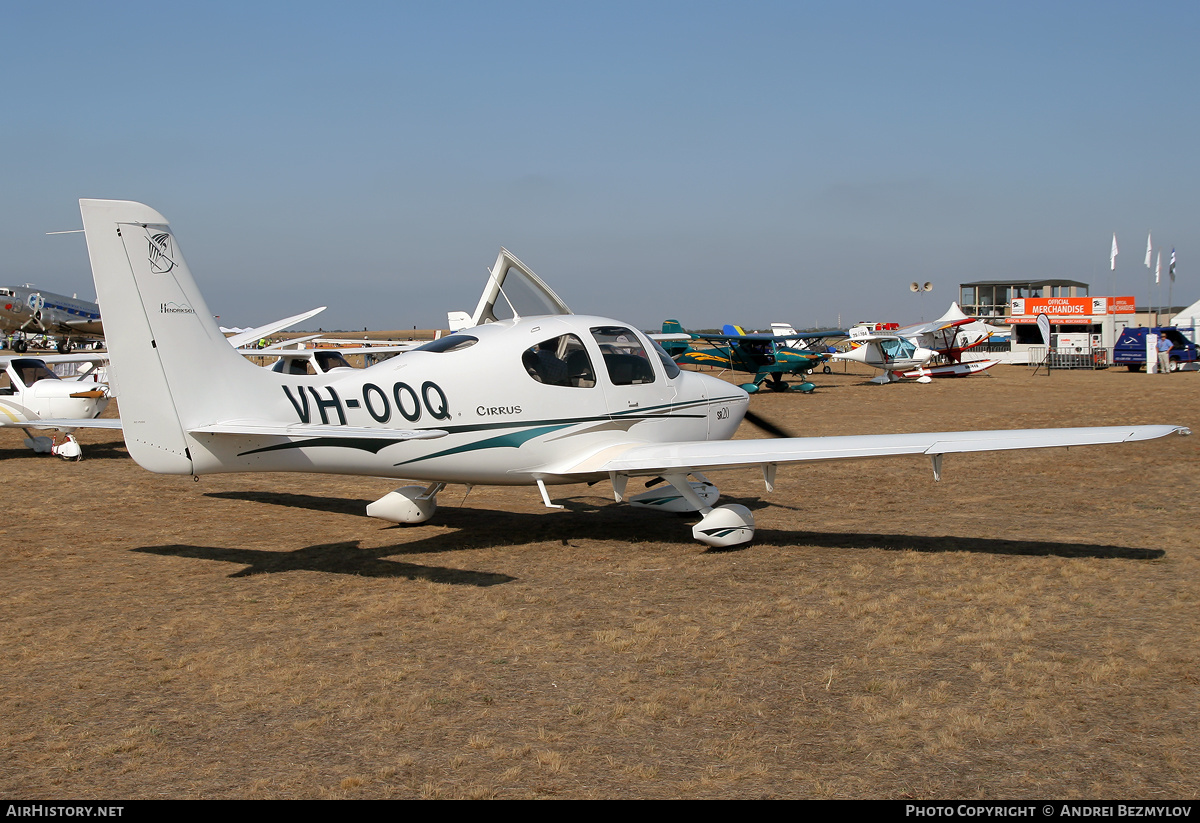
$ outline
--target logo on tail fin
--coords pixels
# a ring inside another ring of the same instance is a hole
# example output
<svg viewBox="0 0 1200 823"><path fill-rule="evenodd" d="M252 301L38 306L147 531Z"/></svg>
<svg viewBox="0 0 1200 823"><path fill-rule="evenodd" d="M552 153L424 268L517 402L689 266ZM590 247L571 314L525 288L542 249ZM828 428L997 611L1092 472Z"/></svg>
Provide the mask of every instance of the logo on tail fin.
<svg viewBox="0 0 1200 823"><path fill-rule="evenodd" d="M164 232L153 234L148 234L148 256L152 273L157 274L164 274L172 270L175 266L173 244L171 234Z"/></svg>

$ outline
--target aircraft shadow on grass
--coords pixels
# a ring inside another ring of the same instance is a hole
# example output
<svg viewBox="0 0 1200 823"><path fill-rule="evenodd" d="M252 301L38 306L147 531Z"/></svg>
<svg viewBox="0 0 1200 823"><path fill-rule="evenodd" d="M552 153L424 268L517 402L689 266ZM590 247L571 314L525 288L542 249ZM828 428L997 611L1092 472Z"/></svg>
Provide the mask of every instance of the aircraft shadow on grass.
<svg viewBox="0 0 1200 823"><path fill-rule="evenodd" d="M444 533L373 550L377 558L393 554L428 554L556 541L564 545L579 539L679 543L678 518L695 518L697 514L666 516L662 513L597 502L595 497L558 499L568 512L589 514L586 520L558 517L548 513L535 514L461 506L441 508L427 524L388 526L387 531L419 529L426 525L455 529L454 533ZM759 543L782 546L924 552L930 553L959 551L998 555L1080 557L1141 560L1162 558L1165 550L1092 543L1002 539L952 535L930 536L903 534L857 533L762 529ZM254 492L222 492L206 495L213 498L250 501L365 517L365 500L325 498L307 495ZM757 498L728 498L751 509L781 508ZM748 550L750 546L707 549L711 553ZM354 549L351 557L360 558L364 552ZM325 571L363 572L325 568ZM806 508L783 506L800 512Z"/></svg>
<svg viewBox="0 0 1200 823"><path fill-rule="evenodd" d="M485 587L510 582L517 579L509 575L441 567L426 566L383 559L388 555L397 553L404 547L385 547L373 550L359 549L359 540L315 545L291 551L267 551L207 546L171 545L136 548L132 551L163 556L189 557L206 560L243 564L245 568L228 576L239 577L294 571L311 571L380 578L395 577L449 584Z"/></svg>

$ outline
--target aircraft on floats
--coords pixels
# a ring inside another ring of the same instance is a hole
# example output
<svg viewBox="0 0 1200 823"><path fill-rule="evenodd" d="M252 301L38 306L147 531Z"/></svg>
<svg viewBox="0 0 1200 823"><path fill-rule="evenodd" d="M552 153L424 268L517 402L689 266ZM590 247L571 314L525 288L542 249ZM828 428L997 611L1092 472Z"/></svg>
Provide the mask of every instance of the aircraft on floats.
<svg viewBox="0 0 1200 823"><path fill-rule="evenodd" d="M57 348L60 353L68 353L72 351L77 340L103 338L99 306L95 303L46 291L29 284L15 287L0 287L0 330L13 335L12 348L17 353L28 352L28 334L48 334L58 338Z"/></svg>
<svg viewBox="0 0 1200 823"><path fill-rule="evenodd" d="M938 320L896 329L876 329L864 324L850 328L851 349L833 355L831 359L863 363L881 370L883 374L869 382L881 384L898 381L901 377L916 378L917 382L928 383L934 377L961 377L980 372L995 365L997 360L962 361L962 353L983 343L997 330L981 321L966 315L956 303ZM931 360L938 357L951 361L940 365L930 365Z"/></svg>
<svg viewBox="0 0 1200 823"><path fill-rule="evenodd" d="M771 334L747 333L739 326L725 325L720 334L685 331L678 320L664 320L661 334L652 336L678 364L704 365L755 374L753 381L740 385L747 393L754 393L764 386L778 392L791 390L809 394L816 387L805 378L830 358L830 354L808 346L811 341L827 341L845 339L846 333L839 330L831 331L798 333L789 326L778 325ZM803 382L788 385L783 379L785 375L800 375ZM690 343L699 340L705 341L707 348L695 349Z"/></svg>
<svg viewBox="0 0 1200 823"><path fill-rule="evenodd" d="M25 445L36 452L54 454L65 459L81 459L82 451L72 433L76 428L120 428L121 422L115 419L96 420L110 401L109 385L90 381L99 367L106 363L106 356L81 353L43 358L16 356L0 357L0 426L20 428L27 434ZM54 363L84 363L87 368L68 379L62 378L49 367L47 361ZM33 430L57 429L66 435L62 443L48 436L35 434Z"/></svg>
<svg viewBox="0 0 1200 823"><path fill-rule="evenodd" d="M423 484L402 486L366 507L368 515L399 523L420 523L434 514L437 494L449 483L537 486L545 506L555 508L548 486L609 481L617 501L625 500L630 477L662 478L675 491L675 506L701 514L692 536L710 546L730 546L752 539L755 519L745 505L716 505L717 491L702 473L757 466L770 493L780 464L874 456L927 455L938 478L946 453L1126 442L1188 432L1175 425L767 439L730 441L748 410L748 393L716 377L682 370L661 348L627 322L574 313L515 256L501 248L472 321L475 325L367 368L316 375L288 375L253 366L223 341L164 216L143 204L123 201L80 200L93 276L109 324L109 353L119 373L124 435L130 455L150 472L199 475L224 472L313 472L403 478ZM528 311L511 300L521 290L535 297ZM631 499L649 505L653 490Z"/></svg>

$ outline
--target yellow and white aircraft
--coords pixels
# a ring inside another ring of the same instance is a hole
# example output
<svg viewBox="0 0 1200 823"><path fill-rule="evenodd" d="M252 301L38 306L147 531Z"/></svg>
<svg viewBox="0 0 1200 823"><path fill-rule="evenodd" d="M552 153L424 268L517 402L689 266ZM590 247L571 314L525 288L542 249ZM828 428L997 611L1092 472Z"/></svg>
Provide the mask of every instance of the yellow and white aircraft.
<svg viewBox="0 0 1200 823"><path fill-rule="evenodd" d="M152 472L199 475L223 472L322 472L415 480L369 505L366 513L392 522L421 523L435 511L437 494L447 483L537 486L546 505L553 507L547 486L608 480L621 501L630 476L661 477L673 488L667 507L692 509L703 515L692 535L709 546L730 546L752 539L755 521L746 506L713 506L717 491L701 473L758 466L770 492L779 464L891 455L927 455L938 473L946 453L1127 442L1188 431L1175 425L796 438L730 441L747 410L748 394L718 378L680 370L653 342L627 322L575 314L519 260L501 249L471 327L370 367L295 376L255 367L225 343L182 256L168 220L148 206L127 201L81 200L81 209L94 278L107 323L109 352L118 376L126 445L135 461ZM512 294L523 290L532 295L537 314L525 313Z"/></svg>

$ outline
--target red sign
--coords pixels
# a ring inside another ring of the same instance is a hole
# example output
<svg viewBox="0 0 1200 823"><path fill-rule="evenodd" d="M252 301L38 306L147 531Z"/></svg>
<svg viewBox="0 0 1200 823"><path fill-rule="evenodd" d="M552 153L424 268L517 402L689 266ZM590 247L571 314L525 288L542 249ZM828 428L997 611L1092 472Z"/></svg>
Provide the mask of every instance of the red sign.
<svg viewBox="0 0 1200 823"><path fill-rule="evenodd" d="M1022 318L1035 318L1040 314L1045 314L1053 321L1057 322L1074 319L1095 318L1110 314L1134 314L1134 296L1121 296L1119 297L1064 297L1014 298L1011 302L1011 322L1031 322Z"/></svg>

